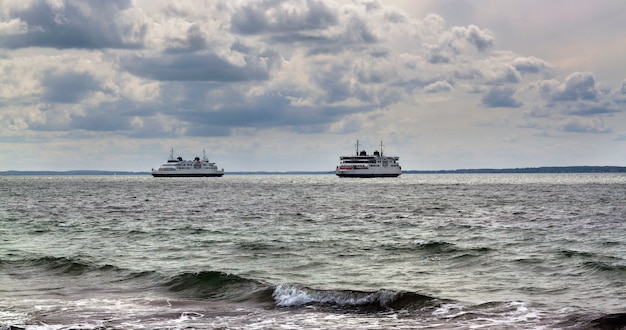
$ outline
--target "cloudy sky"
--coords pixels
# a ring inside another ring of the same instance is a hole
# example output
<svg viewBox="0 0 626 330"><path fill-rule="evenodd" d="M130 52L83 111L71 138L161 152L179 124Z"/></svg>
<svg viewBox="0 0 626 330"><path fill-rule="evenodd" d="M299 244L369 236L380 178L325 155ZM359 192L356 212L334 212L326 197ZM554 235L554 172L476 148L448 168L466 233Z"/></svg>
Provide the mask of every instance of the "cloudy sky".
<svg viewBox="0 0 626 330"><path fill-rule="evenodd" d="M186 159L201 155L204 148L209 158L227 171L334 170L340 155L353 153L356 140L370 153L383 141L385 154L399 156L405 170L591 165L626 165L626 2L619 0L430 1L398 0L166 0L1 0L0 5L0 170L62 170L81 169L147 171L165 161L171 148Z"/></svg>

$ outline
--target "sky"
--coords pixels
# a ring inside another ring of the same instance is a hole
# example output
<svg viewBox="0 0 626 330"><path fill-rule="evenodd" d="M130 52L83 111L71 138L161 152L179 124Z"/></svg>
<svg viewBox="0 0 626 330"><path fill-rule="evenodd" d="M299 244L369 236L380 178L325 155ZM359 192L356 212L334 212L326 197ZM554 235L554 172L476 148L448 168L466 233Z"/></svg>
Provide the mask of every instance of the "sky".
<svg viewBox="0 0 626 330"><path fill-rule="evenodd" d="M594 165L626 166L626 2L619 0L545 0L477 1L449 0L221 0L0 0L0 170L84 170L147 171L166 161L171 150L186 159L205 154L226 171L334 171L340 156L354 154L357 139L361 148L371 153L383 144L383 153L399 157L403 170L423 170Z"/></svg>

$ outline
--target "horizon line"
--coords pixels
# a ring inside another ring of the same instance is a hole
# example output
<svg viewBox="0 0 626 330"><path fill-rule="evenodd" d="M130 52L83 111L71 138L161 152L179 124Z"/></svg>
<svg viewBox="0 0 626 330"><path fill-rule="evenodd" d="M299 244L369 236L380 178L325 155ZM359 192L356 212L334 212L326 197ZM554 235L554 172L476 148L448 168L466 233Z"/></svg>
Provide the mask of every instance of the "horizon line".
<svg viewBox="0 0 626 330"><path fill-rule="evenodd" d="M402 174L456 174L505 173L603 173L626 173L626 166L612 166L551 166L529 167L505 168L478 168L427 170L403 170ZM106 175L150 175L151 171L125 171L103 170L30 170L24 171L10 170L0 171L0 175L91 175L95 174ZM314 171L308 170L286 171L264 171L225 171L225 174L319 174L335 174L334 170Z"/></svg>

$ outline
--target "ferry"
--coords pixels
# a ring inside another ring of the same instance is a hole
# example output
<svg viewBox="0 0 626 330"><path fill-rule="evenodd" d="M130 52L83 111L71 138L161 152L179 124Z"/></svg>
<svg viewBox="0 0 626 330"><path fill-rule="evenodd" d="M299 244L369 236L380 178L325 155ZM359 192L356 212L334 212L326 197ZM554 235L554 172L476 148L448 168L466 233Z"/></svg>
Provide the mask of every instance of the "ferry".
<svg viewBox="0 0 626 330"><path fill-rule="evenodd" d="M211 162L207 159L205 151L203 149L203 158L195 157L195 160L185 160L181 157L174 158L174 151L172 147L168 161L156 169L153 168L151 173L153 177L220 177L224 175L224 169L218 169L214 162Z"/></svg>
<svg viewBox="0 0 626 330"><path fill-rule="evenodd" d="M336 175L340 177L397 177L401 175L401 167L399 163L399 157L395 156L384 156L382 149L383 145L381 140L380 148L380 152L375 150L373 154L368 155L365 150L359 151L359 142L357 139L356 148L356 155L346 156L340 156L340 163L336 168Z"/></svg>

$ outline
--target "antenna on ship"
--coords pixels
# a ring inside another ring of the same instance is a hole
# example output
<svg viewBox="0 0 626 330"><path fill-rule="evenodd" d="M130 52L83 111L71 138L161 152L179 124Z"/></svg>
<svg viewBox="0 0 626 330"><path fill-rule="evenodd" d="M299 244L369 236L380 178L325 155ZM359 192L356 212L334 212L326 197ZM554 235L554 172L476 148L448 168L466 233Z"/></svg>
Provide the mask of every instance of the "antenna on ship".
<svg viewBox="0 0 626 330"><path fill-rule="evenodd" d="M204 147L203 149L203 160L208 160L206 156L206 153Z"/></svg>
<svg viewBox="0 0 626 330"><path fill-rule="evenodd" d="M356 145L356 154L358 157L359 153L359 142L357 138Z"/></svg>
<svg viewBox="0 0 626 330"><path fill-rule="evenodd" d="M170 155L169 159L172 160L174 159L173 154L174 154L174 150L175 149L171 148Z"/></svg>
<svg viewBox="0 0 626 330"><path fill-rule="evenodd" d="M380 155L383 156L383 143L381 139L380 148Z"/></svg>

